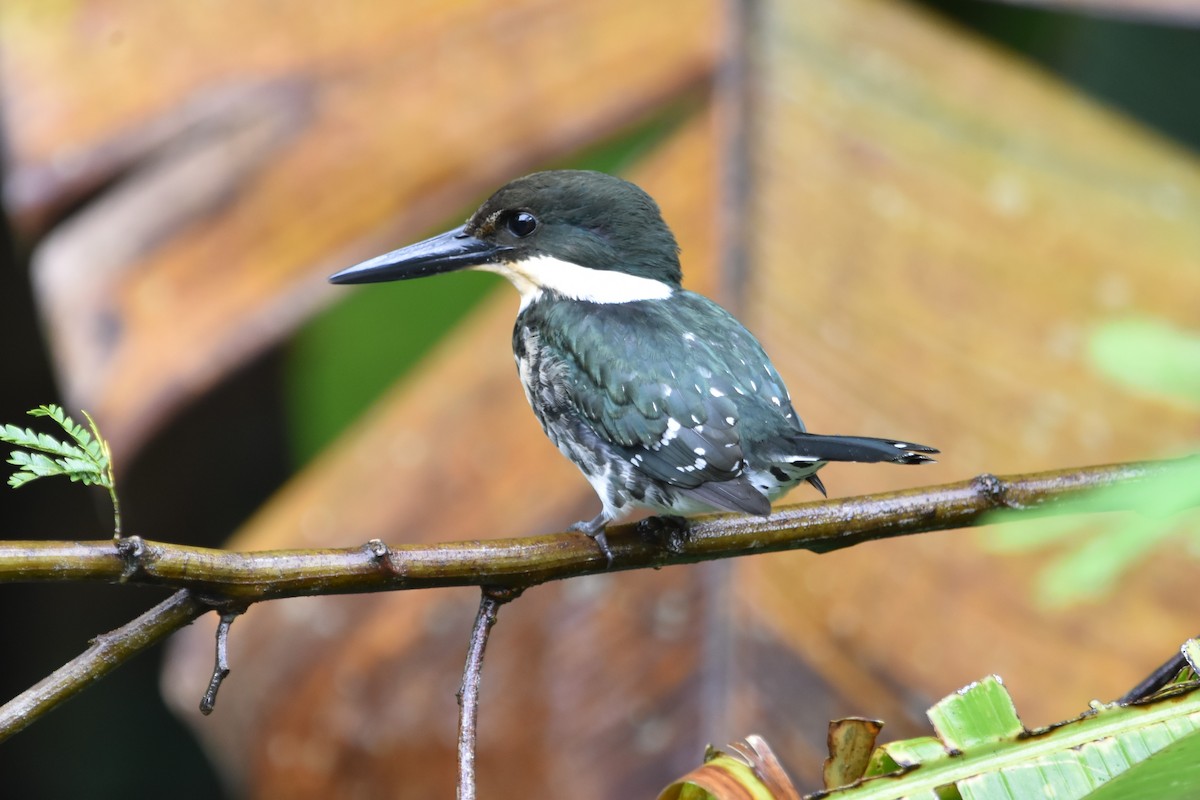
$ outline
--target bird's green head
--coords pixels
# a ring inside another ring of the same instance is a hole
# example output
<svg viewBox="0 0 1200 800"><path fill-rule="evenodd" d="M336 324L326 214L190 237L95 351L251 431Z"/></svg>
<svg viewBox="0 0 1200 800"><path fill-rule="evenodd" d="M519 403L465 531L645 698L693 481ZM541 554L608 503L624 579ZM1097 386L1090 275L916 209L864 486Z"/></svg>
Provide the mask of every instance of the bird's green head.
<svg viewBox="0 0 1200 800"><path fill-rule="evenodd" d="M498 272L513 281L527 303L544 291L595 302L619 302L666 297L681 284L678 246L655 201L638 186L611 175L593 171L561 170L535 173L510 182L490 197L462 227L341 271L329 279L336 283L362 283L405 279L461 269L471 268Z"/></svg>

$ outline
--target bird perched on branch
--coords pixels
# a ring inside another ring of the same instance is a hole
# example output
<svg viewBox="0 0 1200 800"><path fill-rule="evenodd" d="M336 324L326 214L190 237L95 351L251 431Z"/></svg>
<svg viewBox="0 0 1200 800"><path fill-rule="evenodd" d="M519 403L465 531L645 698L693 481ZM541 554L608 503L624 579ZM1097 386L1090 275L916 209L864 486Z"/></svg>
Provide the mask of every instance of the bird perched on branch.
<svg viewBox="0 0 1200 800"><path fill-rule="evenodd" d="M831 461L923 464L936 449L907 441L807 433L780 376L755 337L727 311L705 297L682 288L678 245L653 199L633 183L599 172L563 170L536 173L513 181L494 193L461 227L337 272L330 281L347 284L402 280L467 268L498 273L513 283L522 296L513 334L514 356L527 399L548 437L584 474L600 498L602 509L596 517L573 527L594 538L611 565L612 555L605 538L605 525L638 507L674 515L719 510L768 515L772 502L803 481L826 493L816 471Z"/></svg>

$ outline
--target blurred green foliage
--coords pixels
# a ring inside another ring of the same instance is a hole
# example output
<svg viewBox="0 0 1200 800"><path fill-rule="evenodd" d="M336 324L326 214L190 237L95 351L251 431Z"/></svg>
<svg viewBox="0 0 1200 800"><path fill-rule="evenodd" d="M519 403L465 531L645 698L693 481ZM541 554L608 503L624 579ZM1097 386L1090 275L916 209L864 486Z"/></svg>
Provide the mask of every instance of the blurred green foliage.
<svg viewBox="0 0 1200 800"><path fill-rule="evenodd" d="M1183 332L1161 321L1150 319L1129 319L1106 324L1098 329L1090 339L1090 356L1093 363L1104 375L1133 390L1177 402L1200 411L1200 334Z"/></svg>
<svg viewBox="0 0 1200 800"><path fill-rule="evenodd" d="M1101 596L1112 587L1121 574L1165 540L1193 555L1200 555L1200 453L1155 478L1139 484L1110 488L1036 512L997 512L994 521L1023 520L1001 529L992 529L983 539L996 552L1017 552L1056 546L1060 551L1037 577L1039 600L1054 608ZM1095 330L1090 339L1089 355L1094 368L1126 388L1195 409L1200 420L1200 333L1184 331L1157 320L1132 319L1107 323ZM1178 455L1199 451L1198 442L1180 441ZM1113 508L1131 508L1135 512L1107 512Z"/></svg>

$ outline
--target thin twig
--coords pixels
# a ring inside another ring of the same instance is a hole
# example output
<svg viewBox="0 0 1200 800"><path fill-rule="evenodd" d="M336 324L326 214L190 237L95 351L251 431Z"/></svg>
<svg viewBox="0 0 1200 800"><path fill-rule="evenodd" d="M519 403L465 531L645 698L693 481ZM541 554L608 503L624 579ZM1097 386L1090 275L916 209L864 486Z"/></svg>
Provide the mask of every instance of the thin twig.
<svg viewBox="0 0 1200 800"><path fill-rule="evenodd" d="M199 707L202 714L209 715L215 707L218 692L221 685L230 672L228 661L228 634L233 621L241 614L243 610L235 610L221 613L216 633L216 651L214 668L210 683L201 700Z"/></svg>
<svg viewBox="0 0 1200 800"><path fill-rule="evenodd" d="M23 729L121 665L131 657L155 644L172 632L187 625L208 610L209 606L199 601L188 590L181 590L125 625L95 638L87 650L33 686L0 707L0 741Z"/></svg>
<svg viewBox="0 0 1200 800"><path fill-rule="evenodd" d="M120 582L188 588L208 596L248 602L294 596L321 595L467 585L526 587L544 582L606 571L605 559L585 535L548 534L544 536L422 545L406 544L383 546L376 542L353 548L235 552L139 540L136 558L132 560L113 550L111 542L19 541L0 543L0 582ZM782 507L769 517L711 516L689 520L683 535L667 545L643 535L636 525L615 526L607 534L616 559L613 570L659 567L742 555L798 549L827 552L867 541L972 526L994 509L1037 509L1105 487L1165 475L1179 462L1154 462L1100 466L1003 477L988 475L946 485Z"/></svg>
<svg viewBox="0 0 1200 800"><path fill-rule="evenodd" d="M475 764L478 712L478 696L485 649L492 627L496 624L499 607L518 596L518 591L483 587L480 604L472 630L469 646L465 661L462 681L457 697L460 710L459 718L458 757L459 774L457 792L457 800L476 800Z"/></svg>

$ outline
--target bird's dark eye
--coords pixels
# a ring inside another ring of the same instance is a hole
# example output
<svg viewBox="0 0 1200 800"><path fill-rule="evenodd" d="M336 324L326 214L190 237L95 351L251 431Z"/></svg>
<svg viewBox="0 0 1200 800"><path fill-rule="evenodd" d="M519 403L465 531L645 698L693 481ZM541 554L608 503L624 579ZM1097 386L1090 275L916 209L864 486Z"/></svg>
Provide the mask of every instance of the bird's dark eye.
<svg viewBox="0 0 1200 800"><path fill-rule="evenodd" d="M529 212L519 211L508 215L506 222L507 229L514 235L520 238L523 238L533 233L538 224L537 218Z"/></svg>

